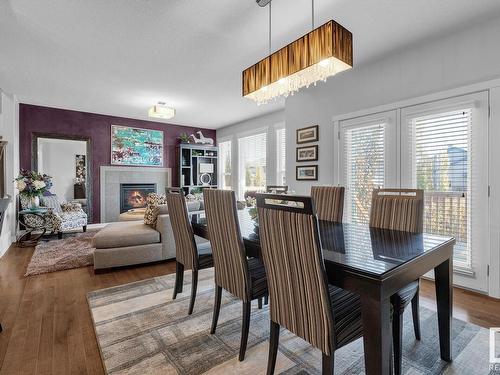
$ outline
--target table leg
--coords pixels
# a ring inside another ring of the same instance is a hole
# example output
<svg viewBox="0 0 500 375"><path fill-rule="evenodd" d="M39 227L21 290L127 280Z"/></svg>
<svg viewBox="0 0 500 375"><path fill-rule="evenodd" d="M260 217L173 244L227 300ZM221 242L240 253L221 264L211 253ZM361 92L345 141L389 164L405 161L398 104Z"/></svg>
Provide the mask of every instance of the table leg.
<svg viewBox="0 0 500 375"><path fill-rule="evenodd" d="M451 341L452 307L452 282L453 278L452 261L453 260L449 259L434 268L435 276L435 284L437 304L440 347L441 358L446 361L452 362Z"/></svg>
<svg viewBox="0 0 500 375"><path fill-rule="evenodd" d="M390 312L390 300L386 299L379 301L366 297L361 297L361 305L363 325L363 336L365 363L365 371L367 375L383 375L392 374L392 344Z"/></svg>

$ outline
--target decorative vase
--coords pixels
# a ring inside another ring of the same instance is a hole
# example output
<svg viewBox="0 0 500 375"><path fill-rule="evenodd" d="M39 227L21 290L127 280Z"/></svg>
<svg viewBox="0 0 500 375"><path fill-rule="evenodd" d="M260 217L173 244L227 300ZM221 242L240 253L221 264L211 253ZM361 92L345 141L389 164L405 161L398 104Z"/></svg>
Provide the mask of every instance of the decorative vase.
<svg viewBox="0 0 500 375"><path fill-rule="evenodd" d="M34 196L36 197L30 197L29 204L29 208L33 210L38 208L40 204L40 201L38 196Z"/></svg>

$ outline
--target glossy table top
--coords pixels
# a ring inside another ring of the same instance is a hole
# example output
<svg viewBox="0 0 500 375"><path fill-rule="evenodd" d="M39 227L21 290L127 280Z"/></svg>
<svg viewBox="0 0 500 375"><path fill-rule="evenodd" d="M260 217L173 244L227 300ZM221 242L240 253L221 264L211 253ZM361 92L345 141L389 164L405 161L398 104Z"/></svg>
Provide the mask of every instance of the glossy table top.
<svg viewBox="0 0 500 375"><path fill-rule="evenodd" d="M362 225L333 223L335 222L319 221L319 227L324 260L354 271L378 277L382 276L401 265L437 250L446 245L454 245L454 237L445 237L425 233L421 234L372 228ZM260 246L258 233L247 209L238 211L241 234L245 242ZM203 214L193 215L192 221L194 229L206 228L206 220Z"/></svg>

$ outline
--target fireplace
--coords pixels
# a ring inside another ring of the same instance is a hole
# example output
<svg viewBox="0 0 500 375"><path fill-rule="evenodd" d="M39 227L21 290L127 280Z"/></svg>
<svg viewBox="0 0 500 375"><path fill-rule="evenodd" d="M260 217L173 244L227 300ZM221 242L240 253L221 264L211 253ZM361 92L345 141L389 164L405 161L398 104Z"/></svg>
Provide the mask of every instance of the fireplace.
<svg viewBox="0 0 500 375"><path fill-rule="evenodd" d="M120 186L120 213L133 209L146 207L146 199L148 194L153 193L157 191L155 183L121 183Z"/></svg>

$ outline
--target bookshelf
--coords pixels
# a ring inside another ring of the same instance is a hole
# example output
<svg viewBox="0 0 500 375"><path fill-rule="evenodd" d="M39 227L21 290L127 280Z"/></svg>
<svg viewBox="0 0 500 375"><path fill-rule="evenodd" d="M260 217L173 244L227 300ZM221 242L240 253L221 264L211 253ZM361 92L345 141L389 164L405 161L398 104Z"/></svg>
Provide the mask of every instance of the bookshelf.
<svg viewBox="0 0 500 375"><path fill-rule="evenodd" d="M178 146L179 180L179 186L184 190L185 194L196 192L201 192L201 188L217 188L218 182L218 158L219 154L218 147L212 146L204 146L193 144L181 144Z"/></svg>

